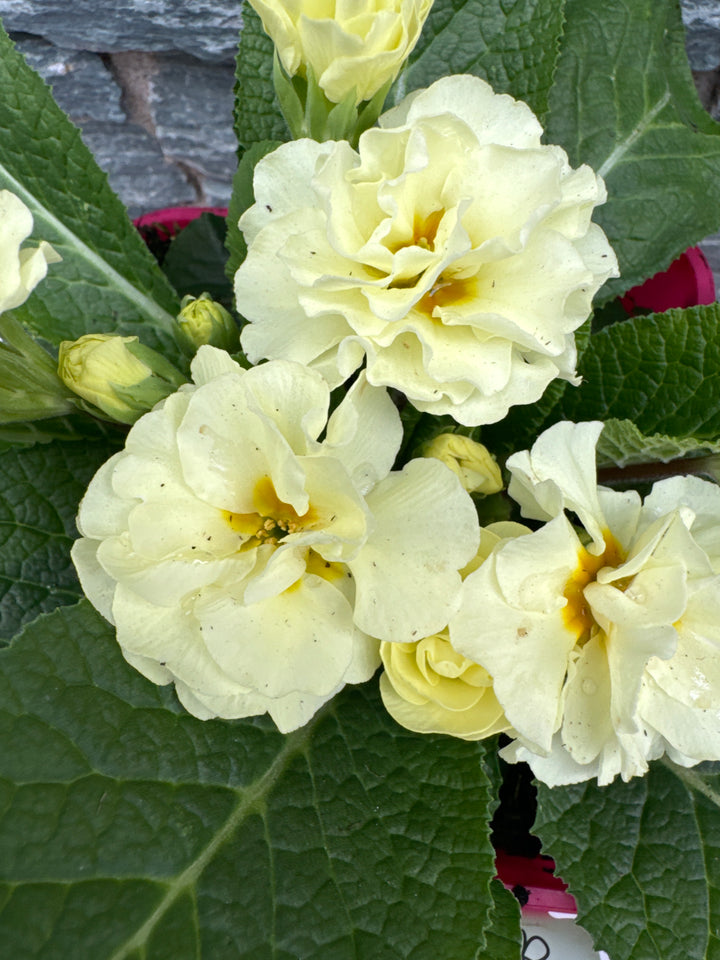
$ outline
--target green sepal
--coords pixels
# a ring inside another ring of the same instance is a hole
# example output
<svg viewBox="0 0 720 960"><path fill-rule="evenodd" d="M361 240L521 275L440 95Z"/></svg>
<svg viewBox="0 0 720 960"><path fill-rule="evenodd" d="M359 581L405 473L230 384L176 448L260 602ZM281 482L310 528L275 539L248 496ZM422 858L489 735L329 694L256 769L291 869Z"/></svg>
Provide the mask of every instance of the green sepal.
<svg viewBox="0 0 720 960"><path fill-rule="evenodd" d="M273 66L273 81L278 102L294 139L308 137L319 142L347 140L353 148L357 147L360 135L377 121L392 83L391 79L368 101L356 102L356 93L354 87L338 104L329 100L317 82L311 67L307 66L305 75L289 77L275 52Z"/></svg>
<svg viewBox="0 0 720 960"><path fill-rule="evenodd" d="M37 420L66 415L75 410L73 396L58 376L55 359L25 331L23 326L7 313L0 317L0 409L0 423L6 424Z"/></svg>
<svg viewBox="0 0 720 960"><path fill-rule="evenodd" d="M276 95L282 112L294 140L306 136L305 129L305 118L304 99L301 92L298 88L302 82L301 78L290 78L283 68L275 52L273 62L273 81Z"/></svg>

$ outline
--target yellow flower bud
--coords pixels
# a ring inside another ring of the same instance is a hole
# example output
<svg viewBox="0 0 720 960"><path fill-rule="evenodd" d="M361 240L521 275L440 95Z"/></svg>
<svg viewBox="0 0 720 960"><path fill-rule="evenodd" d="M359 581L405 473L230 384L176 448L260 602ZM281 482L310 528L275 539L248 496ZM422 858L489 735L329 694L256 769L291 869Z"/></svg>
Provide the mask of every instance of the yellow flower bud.
<svg viewBox="0 0 720 960"><path fill-rule="evenodd" d="M203 293L197 298L186 296L181 302L181 310L177 318L181 346L193 355L199 347L206 344L231 352L239 350L239 330L230 313L219 303L214 301L208 293Z"/></svg>
<svg viewBox="0 0 720 960"><path fill-rule="evenodd" d="M65 384L76 394L110 418L125 424L132 424L144 413L179 387L184 381L182 375L158 353L139 343L138 338L133 336L125 337L107 334L87 334L74 341L64 341L59 346L58 373Z"/></svg>
<svg viewBox="0 0 720 960"><path fill-rule="evenodd" d="M355 0L350 4L304 0L249 0L261 19L265 30L274 42L279 58L288 74L305 76L308 66L328 101L338 103L354 92L356 104L368 100L395 77L417 42L433 0Z"/></svg>
<svg viewBox="0 0 720 960"><path fill-rule="evenodd" d="M500 469L494 459L485 446L461 434L446 433L438 436L424 446L421 451L422 455L438 459L451 469L459 478L464 489L470 493L479 493L485 495L499 492L503 487Z"/></svg>
<svg viewBox="0 0 720 960"><path fill-rule="evenodd" d="M493 690L493 681L487 670L456 652L450 643L447 630L413 643L382 643L380 652L385 670L380 679L380 691L386 709L399 724L413 731L423 733L443 733L467 740L476 740L511 730Z"/></svg>

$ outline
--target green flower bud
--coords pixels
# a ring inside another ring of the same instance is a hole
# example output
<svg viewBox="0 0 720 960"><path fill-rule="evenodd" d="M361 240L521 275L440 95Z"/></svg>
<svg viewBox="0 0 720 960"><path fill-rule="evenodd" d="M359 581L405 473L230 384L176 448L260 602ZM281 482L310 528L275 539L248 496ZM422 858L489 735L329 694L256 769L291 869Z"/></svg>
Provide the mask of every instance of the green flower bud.
<svg viewBox="0 0 720 960"><path fill-rule="evenodd" d="M203 293L197 298L186 296L181 300L181 310L177 318L180 345L192 356L200 346L207 344L231 352L236 351L239 346L239 332L238 327L231 315L222 305L214 301L208 293Z"/></svg>
<svg viewBox="0 0 720 960"><path fill-rule="evenodd" d="M498 492L503 488L501 473L497 464L485 446L461 434L446 433L438 436L421 448L421 456L438 458L457 475L466 491L486 495Z"/></svg>
<svg viewBox="0 0 720 960"><path fill-rule="evenodd" d="M100 411L108 417L121 423L132 424L158 402L177 390L186 381L179 371L157 352L145 346L134 336L125 337L108 334L87 334L74 341L64 341L59 346L58 372L65 385L80 397L98 409L89 412Z"/></svg>

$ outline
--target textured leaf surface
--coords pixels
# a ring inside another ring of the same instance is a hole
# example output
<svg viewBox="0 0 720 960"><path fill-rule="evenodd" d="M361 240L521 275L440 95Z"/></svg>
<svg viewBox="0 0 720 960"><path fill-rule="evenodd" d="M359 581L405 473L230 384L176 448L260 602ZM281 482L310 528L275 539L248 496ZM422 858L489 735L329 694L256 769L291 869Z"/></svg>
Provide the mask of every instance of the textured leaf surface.
<svg viewBox="0 0 720 960"><path fill-rule="evenodd" d="M518 902L515 898L502 884L499 880L493 880L491 884L491 891L494 907L492 917L492 926L486 935L485 947L479 956L487 960L521 960L521 951L522 937L520 925L520 910Z"/></svg>
<svg viewBox="0 0 720 960"><path fill-rule="evenodd" d="M547 109L549 91L558 54L558 43L562 32L564 0L550 3L545 0L435 0L421 37L410 59L410 64L398 87L399 94L425 86L448 74L469 73L487 80L497 92L510 94L529 103L542 120Z"/></svg>
<svg viewBox="0 0 720 960"><path fill-rule="evenodd" d="M247 2L243 8L243 22L236 64L234 124L240 155L254 143L265 140L283 141L289 139L289 132L275 95L272 76L274 45L263 29L260 18Z"/></svg>
<svg viewBox="0 0 720 960"><path fill-rule="evenodd" d="M0 424L0 451L14 447L32 446L37 443L48 443L54 440L62 440L83 441L87 443L105 440L116 428L85 415L75 415L54 417L38 421Z"/></svg>
<svg viewBox="0 0 720 960"><path fill-rule="evenodd" d="M606 295L622 292L665 268L680 252L720 227L720 192L717 188L720 171L720 129L699 104L688 65L679 5L675 0L608 0L600 5L582 0L567 0L565 33L550 100L546 141L563 144L573 165L588 163L605 178L610 200L593 214L617 252L622 276L605 286Z"/></svg>
<svg viewBox="0 0 720 960"><path fill-rule="evenodd" d="M75 521L78 504L94 472L113 450L108 443L95 440L91 448L89 442L52 443L23 450L10 450L0 454L0 639L12 637L21 625L62 604L75 603L81 592L69 554L71 543L77 536Z"/></svg>
<svg viewBox="0 0 720 960"><path fill-rule="evenodd" d="M635 318L605 328L592 336L579 366L584 382L578 390L565 390L560 406L563 417L572 420L607 419L611 418L632 420L643 433L716 440L720 433L720 307L715 304Z"/></svg>
<svg viewBox="0 0 720 960"><path fill-rule="evenodd" d="M0 941L12 960L66 960L73 956L104 960L299 960L474 960L487 918L494 855L486 837L487 779L482 769L483 747L448 738L415 735L396 726L383 710L374 684L347 689L306 728L284 738L267 719L201 722L183 712L168 689L152 685L124 663L110 628L84 601L34 622L0 654Z"/></svg>
<svg viewBox="0 0 720 960"><path fill-rule="evenodd" d="M720 441L699 440L695 437L671 437L662 434L644 435L630 420L608 420L605 425L597 446L597 462L601 467L611 463L621 467L637 464L660 461L666 463L688 455L697 456L720 453Z"/></svg>
<svg viewBox="0 0 720 960"><path fill-rule="evenodd" d="M536 829L544 844L544 850L555 858L558 871L578 901L579 921L594 937L596 948L606 950L612 960L715 960L720 954L720 771L718 764L707 764L688 770L657 762L646 777L601 788L590 782L551 790L541 785L538 792L539 810Z"/></svg>
<svg viewBox="0 0 720 960"><path fill-rule="evenodd" d="M48 240L64 260L50 266L48 278L39 284L26 304L13 314L52 343L76 338L89 331L120 332L139 335L146 344L176 351L170 332L176 305L175 295L127 217L127 213L80 138L80 134L54 102L48 87L26 64L0 26L0 189L12 190L30 209L34 218L33 238Z"/></svg>

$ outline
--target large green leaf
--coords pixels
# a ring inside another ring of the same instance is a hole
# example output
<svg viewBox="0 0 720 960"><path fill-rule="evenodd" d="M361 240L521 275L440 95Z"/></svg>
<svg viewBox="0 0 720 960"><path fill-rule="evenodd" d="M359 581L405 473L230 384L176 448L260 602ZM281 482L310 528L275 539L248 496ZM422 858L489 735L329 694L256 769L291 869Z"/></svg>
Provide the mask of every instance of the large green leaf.
<svg viewBox="0 0 720 960"><path fill-rule="evenodd" d="M39 613L52 611L58 605L76 602L81 592L69 554L70 545L77 536L75 520L78 504L94 472L113 450L109 443L97 441L57 442L24 450L9 450L0 454L0 641L14 635L21 625L34 619Z"/></svg>
<svg viewBox="0 0 720 960"><path fill-rule="evenodd" d="M716 440L720 433L720 306L716 304L634 318L605 328L592 336L579 366L584 381L579 389L568 388L563 395L560 405L561 415L570 420L608 419L612 418L632 420L643 433Z"/></svg>
<svg viewBox="0 0 720 960"><path fill-rule="evenodd" d="M550 789L540 785L538 796L539 810L536 827L546 851L556 859L557 869L578 901L579 921L594 937L596 948L606 950L612 960L717 960L720 952L720 770L716 763L686 770L669 763L656 763L646 777L601 788L592 782Z"/></svg>
<svg viewBox="0 0 720 960"><path fill-rule="evenodd" d="M494 906L492 917L492 926L486 935L485 947L479 956L485 960L521 960L521 948L522 938L520 924L520 910L518 902L512 894L504 888L498 879L492 881L491 890Z"/></svg>
<svg viewBox="0 0 720 960"><path fill-rule="evenodd" d="M209 293L213 299L229 306L232 300L232 288L224 274L227 255L225 246L226 224L225 218L211 213L204 213L185 227L172 241L163 262L162 270L181 296L190 295L198 297L204 292Z"/></svg>
<svg viewBox="0 0 720 960"><path fill-rule="evenodd" d="M693 436L673 437L658 433L648 436L644 434L630 420L607 420L597 445L597 462L599 466L616 465L621 468L658 461L664 464L689 456L694 457L720 453L720 440L700 440ZM691 466L685 459L684 464Z"/></svg>
<svg viewBox="0 0 720 960"><path fill-rule="evenodd" d="M275 94L273 82L273 61L274 45L264 31L259 17L249 4L245 3L243 7L243 25L236 62L234 125L239 147L239 156L254 143L271 140L283 141L288 139L289 133Z"/></svg>
<svg viewBox="0 0 720 960"><path fill-rule="evenodd" d="M564 0L549 3L545 0L435 0L419 42L410 58L410 64L398 87L399 94L425 86L448 74L470 73L486 79L497 92L508 93L529 103L542 120L548 107L548 97L558 55L560 37L562 33Z"/></svg>
<svg viewBox="0 0 720 960"><path fill-rule="evenodd" d="M84 601L33 622L0 655L0 944L12 960L264 960L474 960L489 916L493 854L487 838L488 780L482 769L483 746L448 738L413 734L395 725L382 708L374 683L346 690L301 730L283 737L266 718L237 721L199 721L183 712L168 689L152 685L124 663L110 627Z"/></svg>
<svg viewBox="0 0 720 960"><path fill-rule="evenodd" d="M16 194L30 209L34 218L33 238L49 241L64 260L50 266L48 278L40 283L26 304L15 311L15 316L53 344L92 331L119 332L138 335L148 345L162 348L174 355L176 349L170 332L177 307L175 295L129 221L124 208L80 138L80 134L55 103L47 86L27 65L0 26L0 187Z"/></svg>
<svg viewBox="0 0 720 960"><path fill-rule="evenodd" d="M573 164L588 163L606 179L609 201L595 212L594 219L603 227L618 255L622 276L604 288L606 294L622 292L664 268L687 247L720 228L720 126L713 122L698 101L685 53L684 36L678 0L604 0L600 5L583 0L567 0L565 34L551 95L546 139L564 146Z"/></svg>

